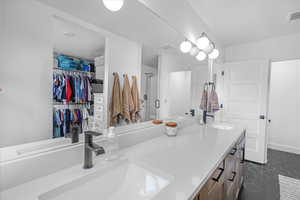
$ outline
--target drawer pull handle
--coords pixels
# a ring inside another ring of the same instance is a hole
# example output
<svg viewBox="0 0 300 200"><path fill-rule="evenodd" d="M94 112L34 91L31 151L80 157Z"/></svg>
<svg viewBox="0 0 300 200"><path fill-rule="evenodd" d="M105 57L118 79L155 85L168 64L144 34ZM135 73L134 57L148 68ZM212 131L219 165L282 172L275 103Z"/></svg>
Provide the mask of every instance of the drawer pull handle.
<svg viewBox="0 0 300 200"><path fill-rule="evenodd" d="M235 155L236 151L237 153L237 148L233 148L230 154L231 155Z"/></svg>
<svg viewBox="0 0 300 200"><path fill-rule="evenodd" d="M219 180L221 177L224 171L224 169L223 168L219 168L217 169L221 171L220 172L217 177L218 178L213 178L211 179L217 182L219 182Z"/></svg>
<svg viewBox="0 0 300 200"><path fill-rule="evenodd" d="M229 181L234 182L236 176L236 172L232 172L233 176L231 179L228 179Z"/></svg>

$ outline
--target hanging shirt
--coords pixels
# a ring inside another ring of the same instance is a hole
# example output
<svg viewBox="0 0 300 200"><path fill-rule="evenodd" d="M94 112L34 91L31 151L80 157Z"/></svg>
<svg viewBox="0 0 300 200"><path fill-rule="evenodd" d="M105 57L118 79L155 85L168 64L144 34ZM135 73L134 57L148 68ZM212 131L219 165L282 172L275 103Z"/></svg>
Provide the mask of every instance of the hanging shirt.
<svg viewBox="0 0 300 200"><path fill-rule="evenodd" d="M66 102L68 103L72 101L72 97L73 93L71 83L71 77L69 76L67 76L66 85Z"/></svg>

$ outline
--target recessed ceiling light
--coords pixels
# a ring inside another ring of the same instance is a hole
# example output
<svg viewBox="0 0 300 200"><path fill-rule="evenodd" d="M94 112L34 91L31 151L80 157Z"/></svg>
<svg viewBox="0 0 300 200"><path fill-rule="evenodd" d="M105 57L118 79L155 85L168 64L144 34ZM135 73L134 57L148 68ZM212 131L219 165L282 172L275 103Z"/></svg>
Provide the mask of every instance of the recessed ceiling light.
<svg viewBox="0 0 300 200"><path fill-rule="evenodd" d="M113 12L119 11L123 6L124 2L124 0L102 0L105 7L109 10Z"/></svg>
<svg viewBox="0 0 300 200"><path fill-rule="evenodd" d="M64 32L63 34L68 37L74 37L76 34L72 32Z"/></svg>

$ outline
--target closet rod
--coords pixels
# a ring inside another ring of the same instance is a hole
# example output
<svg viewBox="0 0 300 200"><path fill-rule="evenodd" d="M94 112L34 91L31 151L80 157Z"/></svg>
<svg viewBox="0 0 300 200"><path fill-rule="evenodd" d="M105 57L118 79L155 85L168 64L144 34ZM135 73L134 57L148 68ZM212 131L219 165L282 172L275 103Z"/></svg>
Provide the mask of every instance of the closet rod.
<svg viewBox="0 0 300 200"><path fill-rule="evenodd" d="M53 68L54 70L58 70L66 72L75 73L84 73L89 74L93 74L96 72L89 72L77 70L69 70L58 68Z"/></svg>

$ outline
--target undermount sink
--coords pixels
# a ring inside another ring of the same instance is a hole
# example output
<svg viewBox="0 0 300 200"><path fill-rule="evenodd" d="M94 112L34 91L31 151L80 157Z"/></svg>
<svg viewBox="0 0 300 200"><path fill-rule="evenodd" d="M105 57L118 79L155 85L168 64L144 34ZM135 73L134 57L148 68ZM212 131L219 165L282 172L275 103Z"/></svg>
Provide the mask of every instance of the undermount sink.
<svg viewBox="0 0 300 200"><path fill-rule="evenodd" d="M159 172L153 172L156 170L149 169L137 164L126 161L114 167L97 171L93 173L66 184L39 196L39 200L79 200L94 199L117 200L122 200L126 199L131 200L150 200L171 182L170 178L163 175Z"/></svg>
<svg viewBox="0 0 300 200"><path fill-rule="evenodd" d="M226 130L230 130L234 127L232 125L225 123L215 123L210 126L217 129Z"/></svg>

